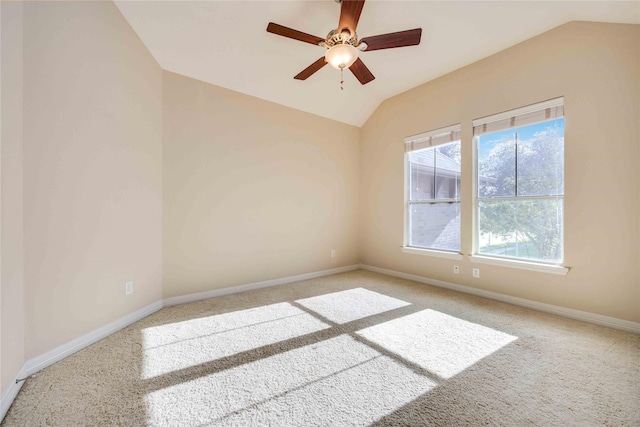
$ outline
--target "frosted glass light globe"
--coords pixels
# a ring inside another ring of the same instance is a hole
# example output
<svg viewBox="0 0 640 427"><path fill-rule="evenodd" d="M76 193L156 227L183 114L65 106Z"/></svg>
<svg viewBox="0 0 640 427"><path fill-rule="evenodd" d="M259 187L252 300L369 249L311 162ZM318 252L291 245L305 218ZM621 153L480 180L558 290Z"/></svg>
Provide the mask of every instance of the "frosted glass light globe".
<svg viewBox="0 0 640 427"><path fill-rule="evenodd" d="M347 68L351 66L355 62L358 57L358 50L353 46L349 44L337 44L328 49L325 54L325 58L328 63L336 69Z"/></svg>

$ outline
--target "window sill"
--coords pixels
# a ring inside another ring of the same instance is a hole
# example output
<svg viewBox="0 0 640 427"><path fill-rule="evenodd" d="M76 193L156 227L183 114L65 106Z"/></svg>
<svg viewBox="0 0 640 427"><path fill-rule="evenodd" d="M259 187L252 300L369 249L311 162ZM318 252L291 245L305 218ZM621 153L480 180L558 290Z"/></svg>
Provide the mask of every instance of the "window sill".
<svg viewBox="0 0 640 427"><path fill-rule="evenodd" d="M517 260L489 257L477 255L468 256L472 262L506 267L554 274L561 275L565 275L569 272L569 267L558 265L553 265Z"/></svg>
<svg viewBox="0 0 640 427"><path fill-rule="evenodd" d="M430 249L426 249L410 247L402 247L402 252L407 253L421 255L437 257L458 260L463 260L463 255L459 253L454 252L442 251Z"/></svg>

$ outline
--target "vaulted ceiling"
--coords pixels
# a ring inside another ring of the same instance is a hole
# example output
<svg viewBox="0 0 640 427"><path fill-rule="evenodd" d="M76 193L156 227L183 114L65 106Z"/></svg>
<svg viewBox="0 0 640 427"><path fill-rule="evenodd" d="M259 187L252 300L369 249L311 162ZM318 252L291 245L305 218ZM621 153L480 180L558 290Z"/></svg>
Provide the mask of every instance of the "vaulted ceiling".
<svg viewBox="0 0 640 427"><path fill-rule="evenodd" d="M265 32L267 24L273 22L323 38L338 25L341 5L333 0L307 1L115 1L117 6L163 69L294 108L360 127L383 100L481 59L569 21L577 20L624 23L640 23L640 2L632 1L384 1L369 0L365 3L357 30L359 38L420 27L423 29L421 45L361 53L361 58L377 78L363 87L348 70L344 76L344 90L340 90L340 72L327 65L305 81L294 80L293 76L324 55L326 49Z"/></svg>

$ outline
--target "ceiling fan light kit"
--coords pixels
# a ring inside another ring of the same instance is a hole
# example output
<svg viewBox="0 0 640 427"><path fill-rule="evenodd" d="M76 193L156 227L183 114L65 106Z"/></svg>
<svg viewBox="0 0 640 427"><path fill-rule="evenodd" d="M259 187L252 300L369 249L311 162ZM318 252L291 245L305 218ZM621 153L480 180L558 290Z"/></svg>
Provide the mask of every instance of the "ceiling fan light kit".
<svg viewBox="0 0 640 427"><path fill-rule="evenodd" d="M354 63L358 57L358 50L350 44L339 44L331 47L326 51L325 55L325 59L330 65L339 70L350 67Z"/></svg>
<svg viewBox="0 0 640 427"><path fill-rule="evenodd" d="M299 80L305 80L328 63L342 72L345 68L349 68L362 85L376 79L359 57L359 52L418 45L421 39L421 28L374 36L358 40L356 32L356 28L365 0L335 0L342 5L338 28L330 32L325 39L318 37L270 22L267 27L267 32L304 42L317 45L327 49L323 56L293 78ZM343 81L341 78L341 89Z"/></svg>

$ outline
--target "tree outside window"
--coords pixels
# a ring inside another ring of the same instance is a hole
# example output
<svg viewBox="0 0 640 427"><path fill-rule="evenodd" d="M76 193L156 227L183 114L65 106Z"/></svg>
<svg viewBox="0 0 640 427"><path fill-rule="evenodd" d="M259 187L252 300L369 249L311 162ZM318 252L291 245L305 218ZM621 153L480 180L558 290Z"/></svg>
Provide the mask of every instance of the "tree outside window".
<svg viewBox="0 0 640 427"><path fill-rule="evenodd" d="M564 185L564 117L477 136L477 183L478 253L483 255L529 259L543 262L560 263L563 259L563 207Z"/></svg>

